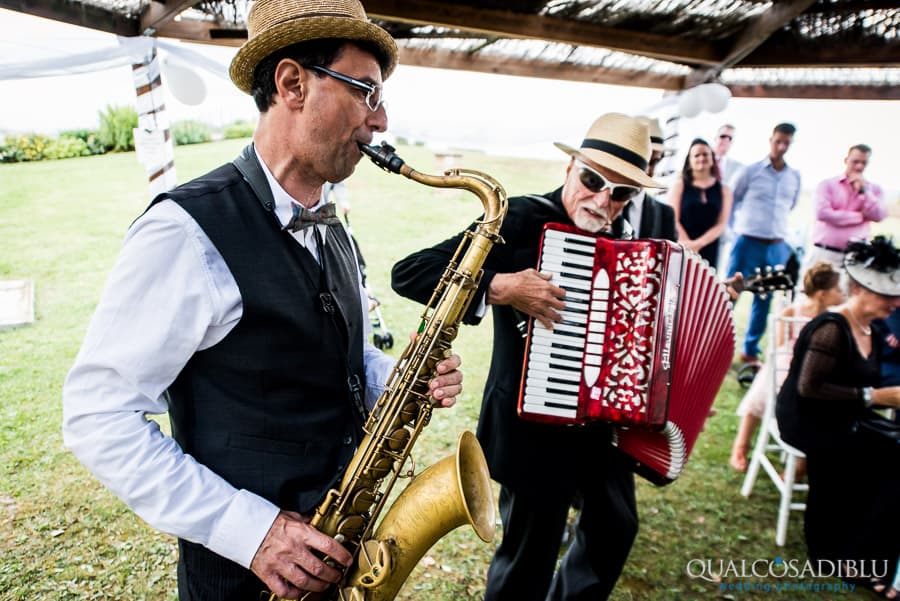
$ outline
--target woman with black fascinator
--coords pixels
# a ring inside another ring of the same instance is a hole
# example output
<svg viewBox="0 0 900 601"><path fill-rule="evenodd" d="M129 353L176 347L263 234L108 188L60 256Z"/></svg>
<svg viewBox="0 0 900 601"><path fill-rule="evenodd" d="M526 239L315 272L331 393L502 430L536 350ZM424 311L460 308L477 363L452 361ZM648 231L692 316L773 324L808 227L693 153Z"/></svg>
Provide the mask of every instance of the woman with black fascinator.
<svg viewBox="0 0 900 601"><path fill-rule="evenodd" d="M812 320L800 333L789 372L777 399L776 414L782 439L806 453L809 488L804 529L810 559L829 560L836 573L830 574L869 588L891 600L899 596L891 584L900 553L900 443L889 423L876 412L879 408L900 408L900 386L880 386L880 362L884 337L873 320L882 320L900 305L900 252L890 239L879 235L870 241L850 243L844 262L850 288L846 302Z"/></svg>

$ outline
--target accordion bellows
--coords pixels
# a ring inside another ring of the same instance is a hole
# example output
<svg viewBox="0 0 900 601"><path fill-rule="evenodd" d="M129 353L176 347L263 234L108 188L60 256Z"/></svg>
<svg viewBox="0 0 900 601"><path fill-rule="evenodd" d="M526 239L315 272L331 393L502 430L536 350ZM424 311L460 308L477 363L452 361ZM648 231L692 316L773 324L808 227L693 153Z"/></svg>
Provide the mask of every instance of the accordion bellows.
<svg viewBox="0 0 900 601"><path fill-rule="evenodd" d="M566 290L564 321L549 330L533 319L529 325L519 405L521 418L560 424L580 424L600 420L615 424L614 443L635 462L636 472L659 485L671 482L681 474L732 360L735 346L734 326L730 297L705 260L676 244L662 240L621 241L597 237L563 224L546 224L541 242L538 270L555 274L552 281Z"/></svg>

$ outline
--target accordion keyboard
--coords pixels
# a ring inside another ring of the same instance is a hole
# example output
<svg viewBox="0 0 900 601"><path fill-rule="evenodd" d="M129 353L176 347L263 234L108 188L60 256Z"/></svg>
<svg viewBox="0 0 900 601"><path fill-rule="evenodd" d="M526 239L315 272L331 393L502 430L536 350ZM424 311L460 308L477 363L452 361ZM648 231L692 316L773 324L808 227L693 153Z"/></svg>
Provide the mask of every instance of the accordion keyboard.
<svg viewBox="0 0 900 601"><path fill-rule="evenodd" d="M523 400L523 410L535 414L575 419L577 413L579 386L583 374L589 385L598 377L606 325L597 309L604 306L610 290L608 278L602 269L593 275L595 238L563 231L547 230L538 270L553 273L553 283L565 290L565 308L561 313L563 321L555 324L552 330L535 321L533 327L528 360L529 368L526 379ZM594 311L588 324L589 309L593 303Z"/></svg>

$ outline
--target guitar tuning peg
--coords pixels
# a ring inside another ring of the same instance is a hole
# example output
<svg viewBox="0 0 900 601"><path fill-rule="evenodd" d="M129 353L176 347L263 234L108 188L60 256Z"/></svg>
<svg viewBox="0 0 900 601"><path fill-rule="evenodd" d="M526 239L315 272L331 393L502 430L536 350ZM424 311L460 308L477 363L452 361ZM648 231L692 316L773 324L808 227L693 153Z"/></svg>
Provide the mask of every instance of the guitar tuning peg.
<svg viewBox="0 0 900 601"><path fill-rule="evenodd" d="M785 266L783 264L779 264L774 266L774 270L777 271L783 271L785 270Z"/></svg>
<svg viewBox="0 0 900 601"><path fill-rule="evenodd" d="M755 273L757 274L761 274L761 269L760 267L756 267L755 269Z"/></svg>

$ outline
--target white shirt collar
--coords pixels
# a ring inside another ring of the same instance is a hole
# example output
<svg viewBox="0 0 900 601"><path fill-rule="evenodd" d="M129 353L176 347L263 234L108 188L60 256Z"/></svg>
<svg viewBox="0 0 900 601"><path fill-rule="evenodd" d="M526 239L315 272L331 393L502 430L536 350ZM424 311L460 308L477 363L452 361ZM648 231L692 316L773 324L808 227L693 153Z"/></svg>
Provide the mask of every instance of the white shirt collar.
<svg viewBox="0 0 900 601"><path fill-rule="evenodd" d="M643 205L646 194L646 190L642 190L630 200L630 206L626 207L627 213L627 219L634 230L635 237L639 237L643 234L640 231L640 226L642 219Z"/></svg>
<svg viewBox="0 0 900 601"><path fill-rule="evenodd" d="M646 195L646 190L642 190L630 200L632 205L631 210L636 210L638 214L641 212L644 199Z"/></svg>
<svg viewBox="0 0 900 601"><path fill-rule="evenodd" d="M302 204L286 192L271 172L254 145L254 151L269 184L275 204L274 213L283 227L289 222L293 215L292 203ZM316 210L325 203L321 196L319 200L310 210Z"/></svg>
<svg viewBox="0 0 900 601"><path fill-rule="evenodd" d="M254 145L254 151L269 184L275 204L274 212L282 227L289 223L293 215L292 203L302 204L286 192L271 172ZM291 233L295 240L310 251L318 262L318 252L312 228L306 228ZM327 225L320 224L315 226L319 230L323 243L326 238ZM309 210L316 210L326 203L321 196L318 202Z"/></svg>

